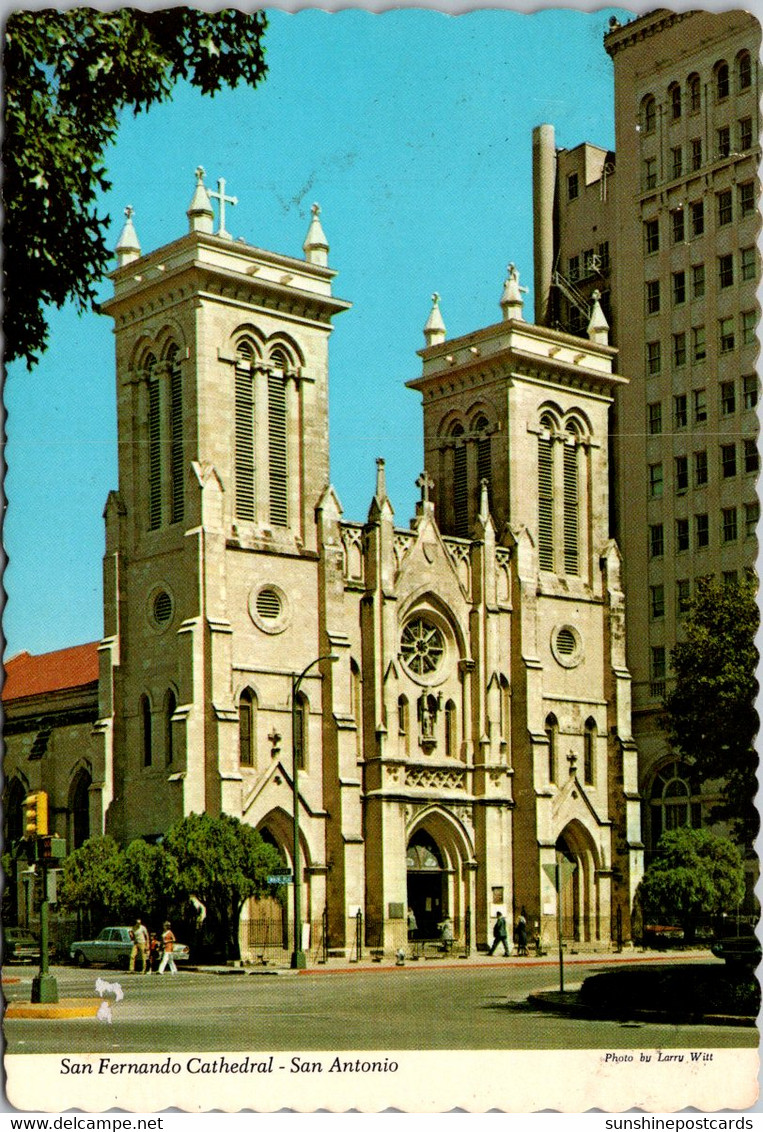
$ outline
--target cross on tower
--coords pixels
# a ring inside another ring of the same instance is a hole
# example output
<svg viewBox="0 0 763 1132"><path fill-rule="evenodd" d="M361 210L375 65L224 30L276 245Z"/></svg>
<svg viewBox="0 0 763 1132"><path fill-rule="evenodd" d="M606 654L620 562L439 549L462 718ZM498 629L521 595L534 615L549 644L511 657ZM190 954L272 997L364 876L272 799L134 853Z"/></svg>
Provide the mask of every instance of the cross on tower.
<svg viewBox="0 0 763 1132"><path fill-rule="evenodd" d="M218 191L208 191L209 197L219 200L219 225L216 235L224 237L230 237L230 233L227 232L225 226L225 204L237 205L238 201L237 197L225 195L225 179L218 177Z"/></svg>
<svg viewBox="0 0 763 1132"><path fill-rule="evenodd" d="M422 503L429 503L429 490L434 487L434 482L425 470L420 475L415 482L417 487L421 488L422 496Z"/></svg>

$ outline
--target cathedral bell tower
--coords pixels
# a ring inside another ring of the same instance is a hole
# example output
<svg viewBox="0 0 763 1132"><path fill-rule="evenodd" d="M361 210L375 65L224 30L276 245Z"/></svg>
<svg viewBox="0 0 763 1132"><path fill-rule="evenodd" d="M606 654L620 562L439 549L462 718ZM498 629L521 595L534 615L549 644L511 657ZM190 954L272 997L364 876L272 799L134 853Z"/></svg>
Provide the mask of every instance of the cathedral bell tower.
<svg viewBox="0 0 763 1132"><path fill-rule="evenodd" d="M231 602L246 605L265 558L280 554L294 564L313 562L316 550L314 508L328 481L328 343L333 317L351 304L333 297L326 239L315 204L301 259L269 252L232 237L226 227L226 209L237 204L220 178L215 192L206 188L204 169L198 168L186 235L143 256L130 209L118 244L113 296L101 308L115 320L120 485L106 506L105 629L101 727L114 785L108 824L121 837L147 825L159 831L190 810L241 810L241 785L220 726L232 718L231 668L236 650ZM279 594L276 588L254 598L254 618L277 621Z"/></svg>

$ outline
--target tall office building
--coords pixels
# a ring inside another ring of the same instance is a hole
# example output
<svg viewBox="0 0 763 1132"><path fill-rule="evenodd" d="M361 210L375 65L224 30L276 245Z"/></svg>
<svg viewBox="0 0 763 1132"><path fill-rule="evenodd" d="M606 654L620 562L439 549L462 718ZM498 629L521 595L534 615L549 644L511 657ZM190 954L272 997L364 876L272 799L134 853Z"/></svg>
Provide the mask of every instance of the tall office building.
<svg viewBox="0 0 763 1132"><path fill-rule="evenodd" d="M570 327L584 315L591 286L610 287L612 340L619 350L618 369L630 382L617 390L614 412L613 532L622 548L628 607L628 664L633 677L634 735L638 744L646 849L653 849L663 829L706 821L718 784L700 783L670 750L658 718L670 679L670 656L698 580L709 575L732 581L754 566L757 554L757 347L759 100L760 25L746 12L673 12L658 10L621 26L613 20L603 42L614 64L616 158L590 145L556 153L549 126L538 127L534 137L536 242L553 231L553 249L546 253L546 289L536 298L536 314ZM585 270L586 290L577 276L588 252L607 244L609 272Z"/></svg>

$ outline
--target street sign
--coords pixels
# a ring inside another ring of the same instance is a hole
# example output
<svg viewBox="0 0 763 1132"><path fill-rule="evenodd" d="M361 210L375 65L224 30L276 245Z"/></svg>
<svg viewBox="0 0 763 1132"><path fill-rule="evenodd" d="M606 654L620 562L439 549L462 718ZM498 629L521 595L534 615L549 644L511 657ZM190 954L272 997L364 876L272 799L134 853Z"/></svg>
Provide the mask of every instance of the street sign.
<svg viewBox="0 0 763 1132"><path fill-rule="evenodd" d="M559 862L559 876L560 886L564 887L577 867L576 863L572 862L565 858L561 858ZM557 864L544 864L542 868L556 889L557 883Z"/></svg>
<svg viewBox="0 0 763 1132"><path fill-rule="evenodd" d="M294 879L292 873L286 873L284 874L279 874L269 875L266 881L270 884L293 884Z"/></svg>

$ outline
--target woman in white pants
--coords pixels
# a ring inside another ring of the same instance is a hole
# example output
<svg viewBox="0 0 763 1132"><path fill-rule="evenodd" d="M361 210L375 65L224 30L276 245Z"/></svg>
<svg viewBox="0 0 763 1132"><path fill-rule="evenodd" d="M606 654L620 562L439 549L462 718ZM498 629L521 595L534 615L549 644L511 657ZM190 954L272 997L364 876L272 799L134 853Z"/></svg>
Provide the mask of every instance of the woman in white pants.
<svg viewBox="0 0 763 1132"><path fill-rule="evenodd" d="M170 973L177 974L177 970L172 953L175 941L175 937L171 930L171 926L169 922L165 922L162 935L162 940L164 949L164 953L159 968L159 974L163 973L168 964Z"/></svg>

